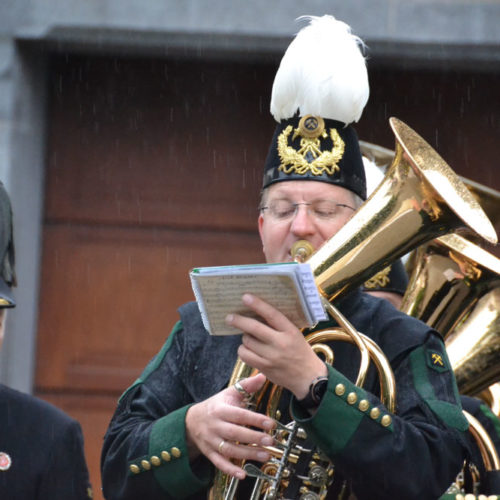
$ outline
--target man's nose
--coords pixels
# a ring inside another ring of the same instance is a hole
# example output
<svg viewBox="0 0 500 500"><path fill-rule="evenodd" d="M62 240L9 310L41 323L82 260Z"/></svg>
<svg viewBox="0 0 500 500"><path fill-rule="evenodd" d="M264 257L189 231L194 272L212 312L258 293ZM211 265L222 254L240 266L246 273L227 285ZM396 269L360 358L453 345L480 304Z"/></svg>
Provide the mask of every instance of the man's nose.
<svg viewBox="0 0 500 500"><path fill-rule="evenodd" d="M315 233L315 227L313 218L309 211L309 207L305 205L298 205L293 219L291 225L291 232L297 236L301 237Z"/></svg>

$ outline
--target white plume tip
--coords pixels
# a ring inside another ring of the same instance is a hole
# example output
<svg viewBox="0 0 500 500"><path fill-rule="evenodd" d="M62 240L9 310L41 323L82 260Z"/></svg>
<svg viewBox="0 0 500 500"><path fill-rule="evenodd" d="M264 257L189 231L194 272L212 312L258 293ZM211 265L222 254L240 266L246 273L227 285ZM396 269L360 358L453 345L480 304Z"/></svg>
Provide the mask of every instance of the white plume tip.
<svg viewBox="0 0 500 500"><path fill-rule="evenodd" d="M310 114L340 121L347 124L358 121L366 104L369 94L368 76L365 59L362 53L364 45L360 38L352 34L349 26L329 15L320 17L304 16L298 19L309 19L309 24L301 29L284 54L273 84L271 100L271 113L278 122L293 117L298 110L302 116Z"/></svg>

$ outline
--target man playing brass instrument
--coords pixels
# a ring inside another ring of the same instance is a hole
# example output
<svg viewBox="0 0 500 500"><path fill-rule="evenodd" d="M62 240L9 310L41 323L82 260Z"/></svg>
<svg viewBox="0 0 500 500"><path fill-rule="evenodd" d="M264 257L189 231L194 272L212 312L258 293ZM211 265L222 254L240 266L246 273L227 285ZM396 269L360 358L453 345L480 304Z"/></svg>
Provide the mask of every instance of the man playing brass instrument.
<svg viewBox="0 0 500 500"><path fill-rule="evenodd" d="M384 499L436 499L451 485L467 454L464 433L468 426L462 414L455 382L440 336L424 324L397 311L387 302L356 290L336 301L336 305L356 328L376 342L388 358L396 377L398 393L396 411L392 414L380 401L378 378L370 371L363 389L354 385L360 352L348 342L334 342L335 364L328 367L305 340L304 335L279 311L255 296L245 294L241 300L262 319L256 320L233 313L225 321L243 332L242 336L212 337L204 330L196 302L180 307L180 318L162 349L137 380L123 395L106 434L102 456L103 491L107 499L205 498L213 482L214 468L241 480L237 498L249 498L254 482L234 460L267 463L275 440L271 431L277 425L273 419L246 408L246 400L268 380L286 389L280 405L283 424L293 418L308 436L301 449L292 452L300 455L307 448L318 448L302 465L311 469L326 457L333 465L321 481L330 485L327 493L314 493L315 477L290 473L278 498L333 498ZM271 110L278 123L266 162L258 226L267 263L291 260L292 244L304 239L317 249L347 222L366 195L365 177L356 134L348 124L358 120L369 95L365 62L359 47L363 43L351 34L348 26L329 16L313 18L287 49L274 83ZM227 387L237 356L261 373Z"/></svg>

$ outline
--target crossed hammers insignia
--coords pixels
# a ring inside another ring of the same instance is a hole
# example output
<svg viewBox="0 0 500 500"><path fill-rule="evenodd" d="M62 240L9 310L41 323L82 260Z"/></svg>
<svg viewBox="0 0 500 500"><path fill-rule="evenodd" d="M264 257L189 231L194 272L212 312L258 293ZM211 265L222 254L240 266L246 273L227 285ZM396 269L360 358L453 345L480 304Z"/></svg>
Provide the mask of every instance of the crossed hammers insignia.
<svg viewBox="0 0 500 500"><path fill-rule="evenodd" d="M432 356L433 364L436 365L444 366L443 359L442 361L442 356L436 353L433 353Z"/></svg>

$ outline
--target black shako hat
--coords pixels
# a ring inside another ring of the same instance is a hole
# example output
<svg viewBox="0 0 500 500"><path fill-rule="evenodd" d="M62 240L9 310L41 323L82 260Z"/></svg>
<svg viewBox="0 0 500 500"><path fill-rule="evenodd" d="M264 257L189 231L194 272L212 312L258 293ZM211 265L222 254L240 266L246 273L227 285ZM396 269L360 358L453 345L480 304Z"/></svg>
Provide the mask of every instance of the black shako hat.
<svg viewBox="0 0 500 500"><path fill-rule="evenodd" d="M343 187L366 199L366 179L357 134L350 124L359 120L369 95L368 78L365 61L362 51L364 44L358 37L352 34L349 26L329 15L320 17L304 16L298 20L307 20L308 24L300 30L285 52L275 77L272 90L270 110L277 123L265 164L263 189L277 182L292 180L312 180L325 182Z"/></svg>
<svg viewBox="0 0 500 500"><path fill-rule="evenodd" d="M16 279L14 266L15 264L15 258L13 236L12 211L10 200L4 186L0 181L0 308L12 307L16 306L11 287L16 286Z"/></svg>
<svg viewBox="0 0 500 500"><path fill-rule="evenodd" d="M379 272L374 276L365 282L363 286L364 291L379 291L392 292L404 296L408 285L409 279L406 271L403 262L399 259Z"/></svg>
<svg viewBox="0 0 500 500"><path fill-rule="evenodd" d="M336 120L326 119L311 115L307 115L281 121L276 127L266 160L264 170L263 189L274 183L289 180L312 180L325 182L341 186L357 194L362 200L366 200L366 181L364 168L357 135L354 128Z"/></svg>

